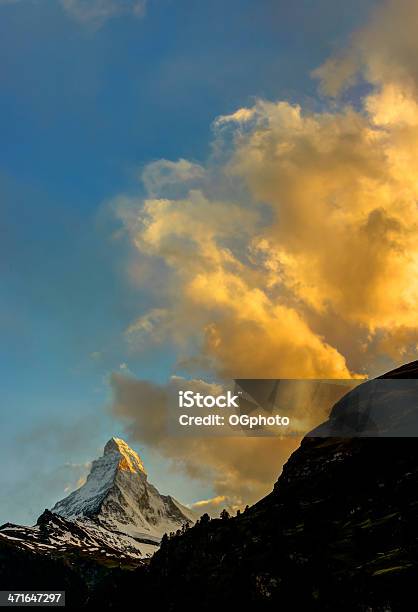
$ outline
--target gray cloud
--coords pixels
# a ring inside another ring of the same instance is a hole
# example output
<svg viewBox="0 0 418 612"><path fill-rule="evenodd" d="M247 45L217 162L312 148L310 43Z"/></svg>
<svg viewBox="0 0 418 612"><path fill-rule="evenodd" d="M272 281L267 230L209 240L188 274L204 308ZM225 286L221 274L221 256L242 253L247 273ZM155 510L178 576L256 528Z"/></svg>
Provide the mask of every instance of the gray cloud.
<svg viewBox="0 0 418 612"><path fill-rule="evenodd" d="M202 511L218 514L221 507L228 507L233 510L248 503L252 503L269 492L280 471L281 467L289 455L299 445L299 439L258 438L237 437L233 438L208 437L202 438L181 438L168 435L167 426L168 395L172 387L181 387L184 380L180 378L173 379L165 385L159 385L143 380L138 380L115 372L111 378L111 386L113 394L111 409L113 415L124 423L129 439L146 445L156 451L169 460L176 469L184 472L187 476L205 483L214 489L215 497L198 506ZM219 392L219 386L195 379L187 381L187 388L207 394Z"/></svg>

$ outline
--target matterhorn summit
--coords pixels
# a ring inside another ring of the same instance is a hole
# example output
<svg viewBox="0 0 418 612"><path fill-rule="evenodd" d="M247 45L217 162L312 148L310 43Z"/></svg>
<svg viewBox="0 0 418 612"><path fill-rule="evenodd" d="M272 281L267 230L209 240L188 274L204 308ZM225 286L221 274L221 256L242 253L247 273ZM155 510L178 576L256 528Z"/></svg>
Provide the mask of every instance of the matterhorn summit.
<svg viewBox="0 0 418 612"><path fill-rule="evenodd" d="M0 539L11 539L22 548L39 551L55 549L59 555L78 549L83 553L126 561L140 559L152 555L158 547L163 534L175 531L196 520L194 513L169 495L163 495L150 483L139 455L123 440L113 436L105 445L103 455L92 462L91 470L84 484L41 515L34 527L23 527L9 523L0 527Z"/></svg>
<svg viewBox="0 0 418 612"><path fill-rule="evenodd" d="M111 438L105 446L103 456L93 462L91 470L84 485L59 502L52 508L52 512L68 519L83 518L93 519L102 526L149 542L158 542L164 533L176 530L186 523L193 523L195 519L193 513L170 496L163 495L149 482L142 462L138 454L125 442L118 438Z"/></svg>

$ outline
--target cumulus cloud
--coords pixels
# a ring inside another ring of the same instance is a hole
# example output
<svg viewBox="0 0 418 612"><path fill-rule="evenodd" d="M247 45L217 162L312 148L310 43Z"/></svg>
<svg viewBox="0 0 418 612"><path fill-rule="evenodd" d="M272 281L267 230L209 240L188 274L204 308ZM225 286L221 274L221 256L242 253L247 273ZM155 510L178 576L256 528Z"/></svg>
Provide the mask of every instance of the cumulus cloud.
<svg viewBox="0 0 418 612"><path fill-rule="evenodd" d="M135 202L126 203L124 199L118 209L136 247L148 260L150 266L164 264L167 271L162 290L165 307L143 314L128 330L128 335L136 330L153 332L156 314L161 323L157 337L161 340L162 331L186 353L182 359L194 359L186 351L199 335L198 360L206 361L217 374L226 377L322 376L345 377L349 375L344 358L311 329L299 312L284 299L275 298L267 275L251 258L255 248L253 235L261 221L259 212L232 202L211 200L198 190L192 190L186 199L177 200L161 199L148 199L139 207L135 208Z"/></svg>
<svg viewBox="0 0 418 612"><path fill-rule="evenodd" d="M193 189L187 190L188 173L172 172L185 189L179 197L167 182L162 197L148 180L149 196L143 199L120 197L114 205L141 262L150 271L138 280L156 298L153 311L139 315L142 342L148 326L149 342L153 340L155 312L165 312L159 320L157 340L168 340L177 346L181 367L205 369L210 377L273 378L277 377L340 378L363 373L375 374L383 362L387 366L416 357L418 340L416 310L418 299L418 235L417 212L418 190L418 100L416 63L418 44L414 26L418 3L411 0L392 0L377 8L367 26L353 35L348 49L334 56L315 72L323 91L334 98L321 113L288 102L259 100L252 106L219 118L214 124L215 146L203 172L194 175ZM214 470L215 494L251 499L271 482L290 449L277 440L247 439L222 445L219 440L187 444L177 453L190 473L203 473L207 466ZM335 96L360 81L367 83L355 108ZM120 384L114 382L116 414L121 411ZM132 433L141 440L141 426L135 426L135 411L130 414ZM171 441L159 438L157 447L171 457L176 451L163 448ZM152 177L158 165L147 173Z"/></svg>
<svg viewBox="0 0 418 612"><path fill-rule="evenodd" d="M229 377L265 376L342 377L373 368L374 351L391 345L390 355L404 350L405 329L415 338L416 320L418 252L416 207L417 191L418 98L413 84L416 37L411 34L410 15L417 2L390 2L374 13L369 26L353 36L349 50L326 63L316 73L330 93L353 83L357 74L368 80L370 87L357 110L343 103L315 114L294 103L259 100L252 108L242 108L215 121L215 139L220 139L227 124L233 135L226 158L210 157L205 169L182 160L168 165L168 161L155 162L142 173L151 196L142 201L119 201L119 213L142 261L166 276L164 287L157 290L157 313L164 309L164 332L187 350L187 337L201 339L195 355L186 355L184 363L206 363L217 375ZM186 185L192 177L195 187L180 198L169 194L171 183ZM154 197L162 169L169 170L164 198ZM247 189L245 197L233 187L237 181ZM409 355L416 350L416 342L409 342ZM220 198L215 192L219 185L225 186ZM331 330L335 320L342 333ZM202 178L211 175L212 186ZM385 341L375 343L378 333ZM335 73L342 79L337 88Z"/></svg>
<svg viewBox="0 0 418 612"><path fill-rule="evenodd" d="M416 95L418 82L417 75L417 56L418 44L415 25L418 17L418 3L414 0L389 0L378 5L372 14L368 26L354 33L349 47L335 57L331 57L324 65L317 69L314 73L321 81L324 92L334 96L360 79L379 89L391 84L413 91Z"/></svg>
<svg viewBox="0 0 418 612"><path fill-rule="evenodd" d="M416 172L414 154L418 132L414 126L395 123L376 124L378 118L370 110L378 105L378 94L373 94L373 105L369 96L365 101L368 111L365 115L345 107L338 112L315 115L303 114L300 108L281 103L273 105L259 104L260 127L254 129L237 148L230 169L245 179L255 198L270 203L274 219L258 242L266 268L272 271L272 283L279 282L306 306L326 317L337 313L352 324L365 327L373 334L378 328L391 330L399 324L406 326L414 325L418 288L415 282L418 261L416 203ZM386 105L386 113L397 112L403 122L403 106L390 110Z"/></svg>

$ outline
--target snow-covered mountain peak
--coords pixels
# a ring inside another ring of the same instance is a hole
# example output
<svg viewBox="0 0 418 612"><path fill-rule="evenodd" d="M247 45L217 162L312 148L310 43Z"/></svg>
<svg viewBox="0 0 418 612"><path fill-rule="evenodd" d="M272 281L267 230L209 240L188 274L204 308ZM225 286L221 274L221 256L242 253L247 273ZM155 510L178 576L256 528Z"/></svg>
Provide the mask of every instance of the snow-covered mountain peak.
<svg viewBox="0 0 418 612"><path fill-rule="evenodd" d="M119 438L113 437L105 444L103 457L107 455L112 454L116 455L118 460L118 469L125 470L134 473L141 472L146 474L142 461L137 453L123 440Z"/></svg>
<svg viewBox="0 0 418 612"><path fill-rule="evenodd" d="M84 484L54 506L52 512L69 520L81 522L90 529L94 526L106 531L131 537L143 544L153 543L157 546L163 534L180 528L186 523L192 523L197 519L193 512L169 495L162 495L148 480L142 461L136 452L123 440L113 437L106 444L102 456L92 462L91 470Z"/></svg>

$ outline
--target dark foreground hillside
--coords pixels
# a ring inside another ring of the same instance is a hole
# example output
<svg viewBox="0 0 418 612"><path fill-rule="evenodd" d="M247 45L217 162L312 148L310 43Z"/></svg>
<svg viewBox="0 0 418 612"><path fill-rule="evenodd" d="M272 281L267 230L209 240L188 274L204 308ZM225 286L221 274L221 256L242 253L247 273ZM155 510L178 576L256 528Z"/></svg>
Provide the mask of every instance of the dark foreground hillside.
<svg viewBox="0 0 418 612"><path fill-rule="evenodd" d="M414 420L418 412L418 395L415 391L418 377L418 362L385 375L389 379L405 379L406 385L389 387L373 395L373 411L368 411L370 388L363 384L354 392L353 401L341 400L333 409L330 420L303 441L300 447L289 459L271 494L238 517L204 521L165 542L149 563L132 570L79 568L75 558L69 564L59 559L50 569L54 588L67 588L67 603L98 604L102 607L151 603L172 610L253 607L258 610L371 611L415 610L415 589L418 576L418 439L414 437L321 437L330 432L341 431L341 423L357 435L368 419L373 421L374 431L386 435L390 426L403 436L414 431ZM39 571L35 561L28 556L18 558L10 554L6 574L18 573L14 588L31 588ZM1 551L3 573L0 577L2 588L6 588L4 575L7 550ZM41 588L47 588L47 579L44 574ZM24 581L32 572L31 585ZM383 419L379 423L379 409Z"/></svg>
<svg viewBox="0 0 418 612"><path fill-rule="evenodd" d="M415 590L418 562L418 456L416 440L358 440L351 442L341 440L327 441L306 440L289 462L273 493L240 517L223 521L219 519L192 529L185 535L171 540L153 559L145 577L149 591L169 609L181 609L186 602L207 610L221 600L230 603L253 603L267 608L280 606L280 610L293 610L296 605L306 610L412 610L408 603Z"/></svg>
<svg viewBox="0 0 418 612"><path fill-rule="evenodd" d="M377 611L413 610L418 576L418 438L329 438L307 437L288 461L272 493L239 517L199 524L180 536L170 539L154 557L149 566L127 576L122 590L118 587L106 589L106 599L110 605L122 595L130 598L140 591L169 610L181 610L185 608L210 609L224 605L242 607L252 605L256 609ZM398 406L404 406L405 393L412 393L403 384L400 395L389 391L397 424L411 415L399 411ZM413 363L385 376L393 378L417 378L418 364ZM386 405L389 397L378 399Z"/></svg>

